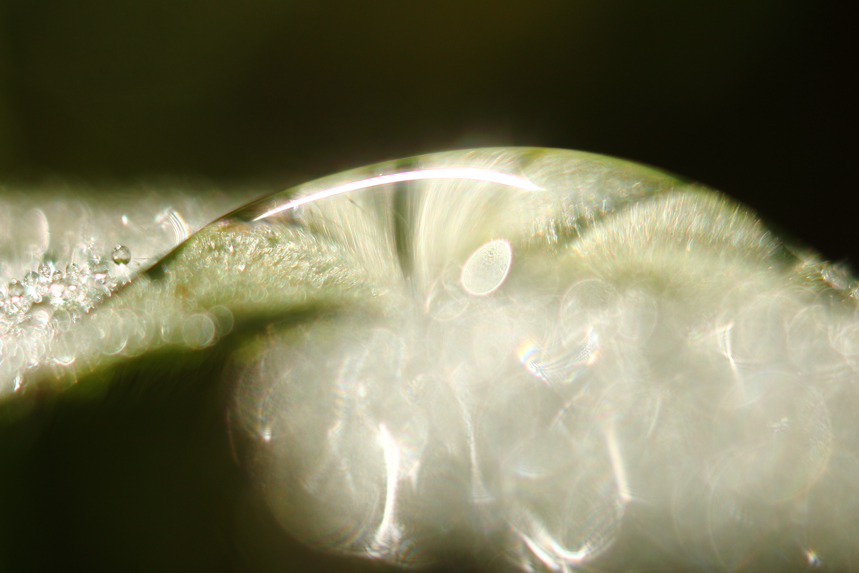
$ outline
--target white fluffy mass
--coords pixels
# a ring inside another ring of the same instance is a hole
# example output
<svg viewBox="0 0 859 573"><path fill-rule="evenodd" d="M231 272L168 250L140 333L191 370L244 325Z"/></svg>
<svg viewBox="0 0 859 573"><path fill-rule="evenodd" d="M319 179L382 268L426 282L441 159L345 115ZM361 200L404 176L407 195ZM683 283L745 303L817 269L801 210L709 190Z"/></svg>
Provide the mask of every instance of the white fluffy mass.
<svg viewBox="0 0 859 573"><path fill-rule="evenodd" d="M445 153L333 176L266 199L202 229L148 275L129 274L126 288L115 285L35 353L15 354L35 339L16 322L1 332L0 388L7 392L32 377L87 371L167 343L195 348L217 343L237 323L262 317L268 326L246 335L228 370L236 389L231 414L253 446L245 461L278 522L293 536L314 547L412 566L460 554L529 571L568 571L587 566L617 568L669 563L723 571L826 566L838 570L859 568L859 436L854 412L859 401L857 283L845 270L782 243L748 211L717 194L640 166L594 155L555 150L497 149ZM468 169L469 179L409 176L409 181L362 187L360 182L402 170ZM41 280L41 264L69 276L59 260L75 260L73 248L57 259L30 262ZM17 284L7 283L2 311L13 317ZM43 304L46 325L58 320L56 306L31 302L27 312ZM322 198L279 210L278 205L316 193ZM143 246L110 237L108 245L124 244L135 258ZM324 190L346 185L350 192L326 197ZM20 264L3 277L12 280L28 269Z"/></svg>

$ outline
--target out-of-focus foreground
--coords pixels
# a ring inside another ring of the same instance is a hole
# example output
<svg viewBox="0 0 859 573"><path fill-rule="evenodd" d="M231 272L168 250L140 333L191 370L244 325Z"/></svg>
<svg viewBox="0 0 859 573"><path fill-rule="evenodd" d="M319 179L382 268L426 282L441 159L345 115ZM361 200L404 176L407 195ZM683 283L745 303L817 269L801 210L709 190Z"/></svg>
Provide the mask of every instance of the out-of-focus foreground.
<svg viewBox="0 0 859 573"><path fill-rule="evenodd" d="M560 571L588 566L607 571L660 567L733 571L852 570L858 567L859 445L855 438L859 336L856 281L845 267L830 264L808 249L782 242L744 208L711 191L642 166L585 153L527 148L497 148L428 155L339 174L249 204L190 235L182 213L150 197L97 230L63 212L31 208L20 218L38 220L41 231L18 245L32 269L3 287L0 377L8 428L36 429L39 416L55 416L33 440L57 445L68 437L54 425L66 401L85 400L103 421L133 392L159 397L147 412L156 422L180 406L192 431L177 432L195 451L205 427L207 476L195 472L177 494L214 484L225 500L208 499L207 511L223 512L203 535L225 535L219 554L237 568L296 562L364 564ZM94 546L90 535L131 501L122 495L111 508L77 508L85 526L65 535L73 547ZM44 474L33 483L19 483L24 493L61 502L65 487L45 489ZM18 434L18 459L38 467ZM106 453L99 439L69 449ZM26 558L28 542L8 546L13 559ZM120 457L138 454L122 439L113 445ZM97 482L104 477L79 466L78 479ZM253 545L269 536L284 540L271 548ZM154 262L150 256L181 242L174 251ZM23 474L14 464L5 475L12 483ZM139 234L134 215L153 228ZM130 265L138 249L145 261Z"/></svg>

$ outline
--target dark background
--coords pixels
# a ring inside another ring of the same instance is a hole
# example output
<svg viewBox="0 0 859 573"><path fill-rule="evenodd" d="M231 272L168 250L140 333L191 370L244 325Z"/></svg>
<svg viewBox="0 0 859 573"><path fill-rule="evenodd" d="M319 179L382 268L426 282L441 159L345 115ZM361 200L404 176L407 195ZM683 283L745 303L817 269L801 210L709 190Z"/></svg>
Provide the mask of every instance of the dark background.
<svg viewBox="0 0 859 573"><path fill-rule="evenodd" d="M859 21L847 3L752 0L710 2L528 1L370 1L80 0L73 2L0 0L0 180L20 186L60 180L117 184L178 175L225 185L258 184L261 194L352 167L427 152L475 146L528 145L579 149L623 157L660 167L732 194L833 260L859 263L855 200L857 189L856 41ZM234 466L224 437L223 390L205 386L216 366L180 357L162 357L107 376L123 380L100 394L76 389L59 398L39 395L0 407L0 569L136 570L284 568L282 539L260 509L240 493L243 476Z"/></svg>
<svg viewBox="0 0 859 573"><path fill-rule="evenodd" d="M160 175L189 175L224 182L262 181L261 192L368 163L446 149L493 145L537 145L593 151L648 163L700 181L738 197L822 250L830 258L859 260L851 199L856 194L857 120L854 81L857 75L857 10L834 3L779 0L625 2L615 1L368 1L84 0L64 2L0 0L0 180L74 176L85 180L138 180Z"/></svg>

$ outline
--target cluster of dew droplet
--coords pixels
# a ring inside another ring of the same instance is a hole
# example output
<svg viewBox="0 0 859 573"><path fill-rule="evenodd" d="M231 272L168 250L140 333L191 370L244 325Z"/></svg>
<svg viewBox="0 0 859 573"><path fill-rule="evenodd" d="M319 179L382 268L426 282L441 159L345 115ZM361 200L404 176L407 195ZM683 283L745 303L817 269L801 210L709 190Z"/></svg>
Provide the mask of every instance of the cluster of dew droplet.
<svg viewBox="0 0 859 573"><path fill-rule="evenodd" d="M82 359L100 345L107 345L103 337L120 327L106 320L91 320L95 310L118 289L217 216L235 209L259 193L254 189L235 189L225 193L210 186L187 190L185 181L178 187L168 182L157 187L141 185L130 188L44 188L14 189L0 184L0 398L23 383L26 372L55 364L64 366ZM133 251L119 244L133 244ZM159 306L158 315L164 315L165 309ZM93 329L102 337L93 338Z"/></svg>
<svg viewBox="0 0 859 573"><path fill-rule="evenodd" d="M44 261L36 269L26 272L20 280L15 279L0 287L0 368L0 386L10 377L14 379L15 389L21 386L21 371L40 365L47 355L51 340L58 334L68 331L72 324L98 306L129 279L129 272L116 272L117 268L128 264L131 259L130 249L119 244L111 254L112 265L94 250L89 251L85 264L72 263L60 265L52 261Z"/></svg>

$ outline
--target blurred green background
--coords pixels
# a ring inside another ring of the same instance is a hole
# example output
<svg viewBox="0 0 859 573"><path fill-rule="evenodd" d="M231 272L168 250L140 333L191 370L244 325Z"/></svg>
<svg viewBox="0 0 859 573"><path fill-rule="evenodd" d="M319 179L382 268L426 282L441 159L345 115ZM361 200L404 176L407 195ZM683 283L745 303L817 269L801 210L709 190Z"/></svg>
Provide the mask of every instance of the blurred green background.
<svg viewBox="0 0 859 573"><path fill-rule="evenodd" d="M612 0L450 1L127 0L0 0L0 183L38 185L46 181L120 184L176 176L228 185L258 184L262 193L363 164L445 149L493 145L533 145L579 149L619 156L667 169L731 193L835 260L859 261L855 224L857 125L855 82L858 24L855 4L781 0L621 2ZM37 396L0 406L0 569L103 570L291 570L284 556L288 544L241 490L242 476L231 459L222 412L224 389L207 383L216 377L218 361L163 355L106 375L123 381L97 397L77 390L61 397Z"/></svg>

